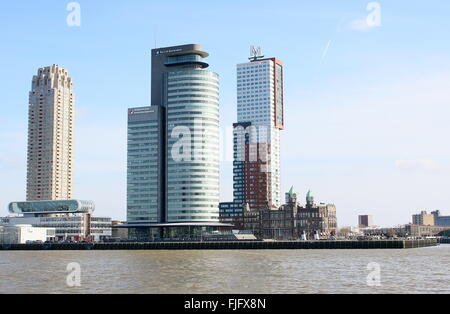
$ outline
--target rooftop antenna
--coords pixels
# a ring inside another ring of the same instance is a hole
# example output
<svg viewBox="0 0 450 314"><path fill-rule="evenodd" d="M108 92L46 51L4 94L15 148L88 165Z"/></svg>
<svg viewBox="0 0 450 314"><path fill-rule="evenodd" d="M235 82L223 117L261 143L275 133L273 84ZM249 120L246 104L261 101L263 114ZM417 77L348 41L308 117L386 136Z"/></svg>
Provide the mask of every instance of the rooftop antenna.
<svg viewBox="0 0 450 314"><path fill-rule="evenodd" d="M157 46L157 42L158 30L157 26L155 26L154 33L154 47L156 50Z"/></svg>
<svg viewBox="0 0 450 314"><path fill-rule="evenodd" d="M264 57L264 55L262 55L262 51L261 47L250 46L250 53L251 57L248 59L251 61L257 61L259 59L263 59Z"/></svg>

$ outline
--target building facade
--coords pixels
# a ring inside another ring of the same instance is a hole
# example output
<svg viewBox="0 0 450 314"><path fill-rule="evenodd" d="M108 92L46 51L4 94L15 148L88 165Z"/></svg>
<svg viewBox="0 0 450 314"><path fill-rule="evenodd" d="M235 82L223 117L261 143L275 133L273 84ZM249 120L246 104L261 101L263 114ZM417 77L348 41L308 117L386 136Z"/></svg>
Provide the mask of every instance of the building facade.
<svg viewBox="0 0 450 314"><path fill-rule="evenodd" d="M316 204L310 190L307 194L305 206L297 206L297 232L298 236L308 239L327 239L336 235L337 233L337 221L336 208L334 204L323 204L325 203ZM295 202L290 202L286 205L289 207L296 207Z"/></svg>
<svg viewBox="0 0 450 314"><path fill-rule="evenodd" d="M415 215L412 216L412 224L415 225L430 226L434 226L435 224L435 217L433 214L429 214L425 211L423 211L419 214Z"/></svg>
<svg viewBox="0 0 450 314"><path fill-rule="evenodd" d="M53 241L55 238L55 232L56 232L54 228L45 228L33 227L30 225L0 225L0 244L19 244L36 243L43 243L47 241Z"/></svg>
<svg viewBox="0 0 450 314"><path fill-rule="evenodd" d="M337 235L337 226L336 207L332 204L315 204L314 199L311 192L308 192L306 205L301 205L298 201L297 194L292 187L286 195L286 204L278 208L268 205L265 209L259 210L252 210L248 205L244 211L244 229L253 232L258 238L280 240L301 240L328 239Z"/></svg>
<svg viewBox="0 0 450 314"><path fill-rule="evenodd" d="M362 231L366 236L389 237L412 237L416 238L429 237L433 237L437 236L442 233L450 230L450 226L446 227L442 226L420 225L410 224L397 227L385 228L373 228L363 229Z"/></svg>
<svg viewBox="0 0 450 314"><path fill-rule="evenodd" d="M29 97L28 143L27 172L27 200L31 201L38 200L63 200L72 198L72 179L73 133L75 96L73 90L73 82L67 70L57 65L41 68L32 80L32 86Z"/></svg>
<svg viewBox="0 0 450 314"><path fill-rule="evenodd" d="M243 209L246 204L250 207L251 211L262 211L268 206L278 208L281 204L280 179L280 131L284 129L284 92L283 63L275 58L266 59L256 55L247 63L237 65L237 122L233 126L233 199L234 205L223 203L224 210L220 211L221 222L233 222L236 230L242 230L245 223L244 218L246 214ZM229 209L230 205L234 208L232 213Z"/></svg>
<svg viewBox="0 0 450 314"><path fill-rule="evenodd" d="M253 57L250 62L237 65L237 110L238 122L235 126L235 146L234 181L235 197L239 195L238 201L249 204L251 209L263 209L268 203L276 207L281 206L280 177L280 131L284 129L284 110L283 63L275 58L265 59L261 57Z"/></svg>
<svg viewBox="0 0 450 314"><path fill-rule="evenodd" d="M244 206L239 203L235 202L221 202L219 205L220 221L231 226L223 227L222 230L244 230Z"/></svg>
<svg viewBox="0 0 450 314"><path fill-rule="evenodd" d="M371 215L359 215L358 218L358 224L359 228L369 228L374 226L373 220L373 216Z"/></svg>
<svg viewBox="0 0 450 314"><path fill-rule="evenodd" d="M276 210L270 209L262 210L260 214L261 220L261 232L262 238L266 239L283 240L290 240L299 239L297 230L296 229L297 215L296 208L292 206L283 206Z"/></svg>
<svg viewBox="0 0 450 314"><path fill-rule="evenodd" d="M431 212L431 213L434 217L435 225L438 226L446 226L444 227L450 226L450 216L442 216L439 210Z"/></svg>
<svg viewBox="0 0 450 314"><path fill-rule="evenodd" d="M60 241L66 240L75 241L91 240L92 241L101 241L112 236L111 226L111 218L107 217L94 217L93 214L95 207L94 203L90 201L67 200L61 201L42 201L20 202L14 202L9 205L9 213L15 216L0 218L0 224L9 225L30 225L34 227L51 228L55 228L55 240Z"/></svg>
<svg viewBox="0 0 450 314"><path fill-rule="evenodd" d="M446 227L444 226L422 225L417 225L411 224L413 225L407 225L405 226L405 230L406 236L419 237L434 237L446 231L450 230L450 226Z"/></svg>
<svg viewBox="0 0 450 314"><path fill-rule="evenodd" d="M161 232L160 228L182 226L209 226L219 224L219 78L216 73L206 70L209 65L203 60L209 56L200 45L183 45L152 50L152 103L150 107L134 108L128 110L128 173L127 222L130 227L155 228L155 230L131 230L131 235L135 232Z"/></svg>
<svg viewBox="0 0 450 314"><path fill-rule="evenodd" d="M126 228L122 228L120 227L126 224L126 222L118 221L114 221L113 219L112 224L112 238L116 240L128 240L128 229Z"/></svg>
<svg viewBox="0 0 450 314"><path fill-rule="evenodd" d="M244 207L243 217L243 223L244 227L243 230L252 234L256 237L260 239L264 237L263 235L262 218L261 220L262 213L265 209L257 210L252 210L248 204L247 203Z"/></svg>
<svg viewBox="0 0 450 314"><path fill-rule="evenodd" d="M157 106L151 107L133 108L128 110L128 145L127 200L127 219L129 223L155 223L164 219L162 210L165 190L164 181L164 165L161 161L163 158L163 137L162 110Z"/></svg>

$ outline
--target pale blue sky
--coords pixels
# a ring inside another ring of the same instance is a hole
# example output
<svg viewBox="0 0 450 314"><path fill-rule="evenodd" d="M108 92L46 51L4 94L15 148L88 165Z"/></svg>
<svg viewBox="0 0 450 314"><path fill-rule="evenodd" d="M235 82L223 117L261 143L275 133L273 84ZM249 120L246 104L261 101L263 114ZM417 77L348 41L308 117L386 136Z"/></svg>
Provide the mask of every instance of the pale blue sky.
<svg viewBox="0 0 450 314"><path fill-rule="evenodd" d="M344 1L268 1L262 0L228 1L163 1L141 0L125 1L81 0L81 27L70 27L66 24L68 0L2 1L0 8L0 29L2 41L0 63L3 74L0 78L0 215L7 215L6 206L11 201L25 199L27 107L31 78L39 67L58 64L68 69L74 80L76 93L75 168L74 197L82 199L91 199L97 202L97 214L125 220L126 196L126 108L150 104L150 50L155 47L199 42L210 54L211 69L221 75L221 112L223 130L236 120L236 64L247 61L250 45L261 46L265 55L281 58L285 64L285 88L286 128L282 137L282 187L284 193L292 184L304 196L308 189L312 189L318 201L336 203L340 225L356 224L359 212L372 214L379 225L392 225L410 222L412 213L424 209L438 209L450 214L450 195L448 191L450 174L448 138L450 134L450 40L450 2L446 0L416 1L381 1L381 27L366 28L363 23L369 13L366 8L369 1L352 0ZM224 202L232 198L232 173L230 162L223 162L221 192Z"/></svg>

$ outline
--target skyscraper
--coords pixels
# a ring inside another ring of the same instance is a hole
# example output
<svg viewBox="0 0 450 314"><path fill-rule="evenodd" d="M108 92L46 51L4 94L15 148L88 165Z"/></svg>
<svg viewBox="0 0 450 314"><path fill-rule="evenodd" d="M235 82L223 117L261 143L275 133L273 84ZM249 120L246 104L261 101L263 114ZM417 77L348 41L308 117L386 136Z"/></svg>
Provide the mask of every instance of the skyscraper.
<svg viewBox="0 0 450 314"><path fill-rule="evenodd" d="M149 107L133 108L128 110L128 189L127 206L128 222L133 223L146 223L163 221L164 219L162 210L164 197L163 193L164 189L163 158L163 136L162 109L158 106L153 106Z"/></svg>
<svg viewBox="0 0 450 314"><path fill-rule="evenodd" d="M72 198L72 153L75 97L73 91L73 83L66 69L56 65L40 68L32 80L32 88L29 95L28 149L27 170L27 201L44 200L66 200Z"/></svg>
<svg viewBox="0 0 450 314"><path fill-rule="evenodd" d="M249 63L238 64L237 69L237 106L238 122L235 126L234 194L235 202L249 204L251 210L261 209L268 206L277 207L281 206L280 175L280 131L284 129L283 67L283 63L275 58L266 59L262 57L254 56Z"/></svg>
<svg viewBox="0 0 450 314"><path fill-rule="evenodd" d="M359 215L358 218L358 224L359 228L370 228L374 226L373 220L373 216L371 215Z"/></svg>
<svg viewBox="0 0 450 314"><path fill-rule="evenodd" d="M209 55L198 45L183 45L152 50L152 103L150 107L134 108L128 111L128 224L140 227L159 228L170 227L190 228L194 225L205 226L219 223L219 78L216 73L205 70L209 65L203 60ZM134 230L142 233L143 228Z"/></svg>

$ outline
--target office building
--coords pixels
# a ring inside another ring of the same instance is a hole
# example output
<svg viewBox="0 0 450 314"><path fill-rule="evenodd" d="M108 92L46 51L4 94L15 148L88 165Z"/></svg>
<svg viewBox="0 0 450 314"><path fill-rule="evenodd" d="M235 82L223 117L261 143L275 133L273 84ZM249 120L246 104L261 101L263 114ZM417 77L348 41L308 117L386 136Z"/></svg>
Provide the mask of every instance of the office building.
<svg viewBox="0 0 450 314"><path fill-rule="evenodd" d="M230 225L226 227L220 229L224 230L244 230L244 205L234 202L222 202L219 204L220 220L223 223Z"/></svg>
<svg viewBox="0 0 450 314"><path fill-rule="evenodd" d="M9 226L20 225L29 225L39 228L55 228L55 241L61 241L65 240L72 241L101 241L111 236L111 218L107 217L94 217L93 214L95 207L94 203L90 201L70 200L63 200L59 201L46 201L14 202L9 204L9 213L14 216L0 218L0 224Z"/></svg>
<svg viewBox="0 0 450 314"><path fill-rule="evenodd" d="M365 236L380 237L390 237L388 238L397 237L403 237L407 238L411 237L416 238L430 237L441 236L446 232L450 231L450 227L425 225L408 224L402 226L387 228L367 228L362 230Z"/></svg>
<svg viewBox="0 0 450 314"><path fill-rule="evenodd" d="M27 190L27 200L31 201L38 200L63 200L72 198L72 178L73 132L75 97L73 90L73 82L67 70L57 65L41 68L32 80L32 86L29 96L28 145Z"/></svg>
<svg viewBox="0 0 450 314"><path fill-rule="evenodd" d="M127 240L128 238L128 229L126 228L121 228L121 226L126 225L126 222L118 221L114 221L113 219L112 224L112 238L117 241L120 240Z"/></svg>
<svg viewBox="0 0 450 314"><path fill-rule="evenodd" d="M128 223L155 223L163 220L163 211L159 209L163 208L164 193L165 189L164 182L164 165L161 161L163 157L162 119L161 115L162 111L159 106L154 106L150 107L134 108L128 110L128 150L127 197Z"/></svg>
<svg viewBox="0 0 450 314"><path fill-rule="evenodd" d="M425 211L423 211L419 214L415 215L412 216L412 223L413 225L430 226L434 226L435 224L435 217L433 214L429 214Z"/></svg>
<svg viewBox="0 0 450 314"><path fill-rule="evenodd" d="M370 228L374 226L373 220L373 216L371 215L359 215L358 218L358 224L359 228Z"/></svg>
<svg viewBox="0 0 450 314"><path fill-rule="evenodd" d="M444 227L450 226L450 216L442 216L439 210L437 210L430 213L434 216L434 221L436 226L446 226Z"/></svg>
<svg viewBox="0 0 450 314"><path fill-rule="evenodd" d="M222 223L232 221L236 230L242 230L244 225L243 219L252 215L243 211L244 205L248 204L251 211L260 211L268 207L266 206L278 208L281 204L280 179L280 131L284 129L284 98L283 63L275 58L265 58L256 53L250 60L250 62L237 65L237 122L233 126L233 150L234 155L233 166L233 212L230 212L230 202L221 203L220 219Z"/></svg>
<svg viewBox="0 0 450 314"><path fill-rule="evenodd" d="M444 234L446 232L450 231L450 226L445 226L425 225L421 225L409 224L405 226L405 232L406 236L411 237L431 237L440 236Z"/></svg>
<svg viewBox="0 0 450 314"><path fill-rule="evenodd" d="M234 195L235 201L244 204L248 203L251 209L259 210L265 208L269 204L278 208L281 204L280 179L280 131L284 129L284 109L283 64L280 60L273 58L266 59L255 55L250 62L237 65L237 111L238 123L234 125L235 130L234 135L235 142L234 161Z"/></svg>
<svg viewBox="0 0 450 314"><path fill-rule="evenodd" d="M47 241L53 241L55 238L55 228L43 228L33 227L30 225L0 225L0 244L16 244L39 243L43 243Z"/></svg>
<svg viewBox="0 0 450 314"><path fill-rule="evenodd" d="M128 110L128 180L127 223L130 228L130 236L139 239L193 233L198 232L198 228L218 227L219 223L219 78L216 73L206 70L209 65L203 60L209 56L200 45L183 45L152 50L152 102L150 107L133 108Z"/></svg>

